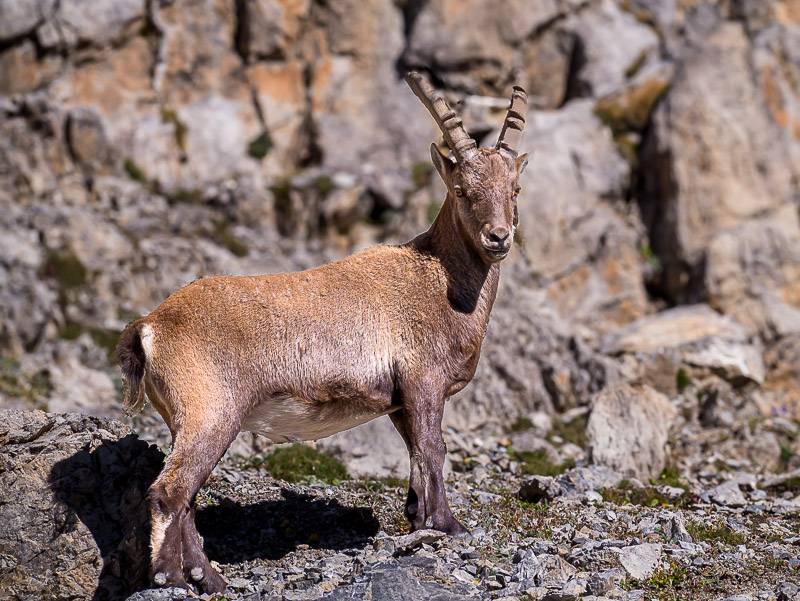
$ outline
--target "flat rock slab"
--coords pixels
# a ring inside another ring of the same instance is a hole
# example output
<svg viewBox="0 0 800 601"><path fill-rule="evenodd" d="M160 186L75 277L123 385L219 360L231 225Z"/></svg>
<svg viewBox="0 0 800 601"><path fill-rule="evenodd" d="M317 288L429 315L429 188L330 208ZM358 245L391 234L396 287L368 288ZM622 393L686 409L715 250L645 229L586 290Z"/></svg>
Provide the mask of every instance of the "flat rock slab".
<svg viewBox="0 0 800 601"><path fill-rule="evenodd" d="M641 581L646 579L653 575L659 564L662 552L662 545L654 543L646 543L644 544L624 547L620 550L619 561L625 571L630 578Z"/></svg>

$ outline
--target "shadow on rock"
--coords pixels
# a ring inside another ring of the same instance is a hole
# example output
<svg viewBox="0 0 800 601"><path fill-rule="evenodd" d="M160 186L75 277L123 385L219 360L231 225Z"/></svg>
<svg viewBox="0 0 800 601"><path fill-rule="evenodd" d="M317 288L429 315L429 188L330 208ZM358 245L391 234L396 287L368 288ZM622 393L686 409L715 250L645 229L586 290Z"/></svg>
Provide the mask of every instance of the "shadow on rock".
<svg viewBox="0 0 800 601"><path fill-rule="evenodd" d="M99 559L102 563L93 597L95 601L122 599L134 591L147 586L149 554L149 514L145 500L148 489L162 468L164 456L158 449L131 434L115 441L106 440L94 448L90 445L53 465L48 478L48 483L56 502L53 510L56 537L79 529L78 521L89 530L95 542L95 571Z"/></svg>
<svg viewBox="0 0 800 601"><path fill-rule="evenodd" d="M343 506L337 500L315 498L284 489L283 499L263 501L254 504L244 505L226 498L217 499L217 504L198 510L196 516L197 527L205 542L205 549L210 559L223 563L234 563L255 559L278 559L295 550L299 544L306 544L314 548L337 550L361 546L379 531L379 522L370 508L354 508Z"/></svg>

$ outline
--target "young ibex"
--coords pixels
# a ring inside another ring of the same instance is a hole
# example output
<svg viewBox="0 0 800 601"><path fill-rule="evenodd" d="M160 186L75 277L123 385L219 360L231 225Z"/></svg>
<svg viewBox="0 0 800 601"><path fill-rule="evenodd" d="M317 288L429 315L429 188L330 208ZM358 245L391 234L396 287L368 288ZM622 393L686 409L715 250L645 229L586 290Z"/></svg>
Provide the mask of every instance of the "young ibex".
<svg viewBox="0 0 800 601"><path fill-rule="evenodd" d="M442 472L445 450L440 424L446 399L466 386L474 374L498 284L499 262L509 254L517 222L518 177L527 161L516 149L524 124L527 96L516 86L496 147L478 149L446 102L417 72L405 78L439 125L454 161L431 144L432 161L447 187L447 197L431 229L402 246L378 246L334 263L302 272L248 277L205 277L177 291L151 313L127 326L117 350L127 387L125 403L131 409L142 406L145 394L170 428L174 447L150 492L152 573L155 584L187 586L187 580L206 592L220 592L226 585L207 559L194 523L193 498L238 433L243 429L259 433L276 442L316 440L388 414L408 447L411 469L405 512L413 529L432 528L456 535L467 531L452 515L446 498Z"/></svg>

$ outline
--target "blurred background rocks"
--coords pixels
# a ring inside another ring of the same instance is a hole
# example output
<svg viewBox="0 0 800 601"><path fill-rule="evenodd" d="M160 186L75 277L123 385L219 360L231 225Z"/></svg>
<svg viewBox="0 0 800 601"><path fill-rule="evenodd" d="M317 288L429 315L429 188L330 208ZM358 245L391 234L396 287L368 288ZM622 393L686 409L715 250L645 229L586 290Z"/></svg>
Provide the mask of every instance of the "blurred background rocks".
<svg viewBox="0 0 800 601"><path fill-rule="evenodd" d="M427 147L440 137L430 117L401 80L407 69L422 69L459 109L471 134L481 143L492 144L515 82L528 88L531 106L523 146L532 156L522 179L519 240L507 264L476 380L449 404L446 419L450 449L474 452L474 441L513 436L559 460L595 461L644 478L673 463L701 471L725 465L756 471L800 468L797 420L800 414L800 7L796 0L501 0L179 0L9 1L0 9L0 406L119 416L120 381L112 350L125 323L149 311L176 288L208 273L250 274L308 268L377 243L400 243L429 226L445 193L431 167ZM319 443L344 457L353 473L386 474L405 470L405 449L385 418ZM148 409L136 426L162 442L166 433ZM232 452L260 450L266 442L243 434ZM636 444L654 445L640 463L623 466ZM620 420L635 432L610 442L607 434ZM589 438L563 435L584 428L589 419ZM376 436L387 449L375 454Z"/></svg>

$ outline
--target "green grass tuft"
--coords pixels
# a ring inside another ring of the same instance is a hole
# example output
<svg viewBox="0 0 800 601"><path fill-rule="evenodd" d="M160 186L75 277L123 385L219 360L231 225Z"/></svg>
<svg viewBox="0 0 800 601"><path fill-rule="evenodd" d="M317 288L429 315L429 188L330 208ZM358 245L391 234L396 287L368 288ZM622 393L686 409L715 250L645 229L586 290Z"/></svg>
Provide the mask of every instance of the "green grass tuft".
<svg viewBox="0 0 800 601"><path fill-rule="evenodd" d="M679 392L683 392L691 383L691 378L685 369L681 367L678 370L676 374L676 387Z"/></svg>
<svg viewBox="0 0 800 601"><path fill-rule="evenodd" d="M689 505L691 501L691 496L687 492L675 499L671 499L652 486L636 487L628 480L622 480L616 487L610 488L605 488L600 491L603 497L604 501L620 505L628 504L649 507L685 507Z"/></svg>
<svg viewBox="0 0 800 601"><path fill-rule="evenodd" d="M263 159L273 147L273 142L268 132L264 131L248 143L247 154L252 158L259 160Z"/></svg>
<svg viewBox="0 0 800 601"><path fill-rule="evenodd" d="M587 444L587 438L586 431L588 420L586 415L575 418L568 422L564 422L556 420L550 433L550 437L557 436L566 442L574 444L580 447L585 448Z"/></svg>
<svg viewBox="0 0 800 601"><path fill-rule="evenodd" d="M688 489L689 485L687 481L682 478L680 472L676 466L667 466L662 472L658 478L650 480L652 485L659 486L665 485L679 488Z"/></svg>
<svg viewBox="0 0 800 601"><path fill-rule="evenodd" d="M126 158L123 163L123 167L128 176L133 180L138 182L143 185L148 185L148 178L144 170L140 167L130 158Z"/></svg>
<svg viewBox="0 0 800 601"><path fill-rule="evenodd" d="M77 256L70 252L66 251L54 251L49 252L40 270L40 276L55 279L62 290L67 290L82 287L88 280L88 271Z"/></svg>
<svg viewBox="0 0 800 601"><path fill-rule="evenodd" d="M739 533L734 531L726 525L721 523L714 523L710 524L704 523L687 523L686 528L688 532L692 537L695 542L704 541L714 542L715 541L724 543L730 545L741 545L745 543L747 538L743 533Z"/></svg>
<svg viewBox="0 0 800 601"><path fill-rule="evenodd" d="M331 484L335 484L349 478L346 468L339 460L304 444L294 444L289 446L279 448L264 456L255 457L248 461L245 467L264 467L273 477L290 482L303 482L316 479Z"/></svg>
<svg viewBox="0 0 800 601"><path fill-rule="evenodd" d="M31 374L26 374L21 371L19 363L13 358L0 356L0 394L24 400L38 408L47 409L45 400L53 390L49 372L43 369Z"/></svg>
<svg viewBox="0 0 800 601"><path fill-rule="evenodd" d="M535 475L554 476L559 475L572 468L575 467L575 460L569 459L561 463L553 463L545 450L538 450L532 451L514 452L514 456L521 462L521 469L524 474Z"/></svg>
<svg viewBox="0 0 800 601"><path fill-rule="evenodd" d="M419 162L412 165L411 170L411 177L413 184L416 189L419 189L427 185L430 181L430 179L433 169L432 165L428 162Z"/></svg>
<svg viewBox="0 0 800 601"><path fill-rule="evenodd" d="M533 428L533 424L529 418L525 416L519 416L511 425L509 428L509 433L514 433L521 432L529 430Z"/></svg>

